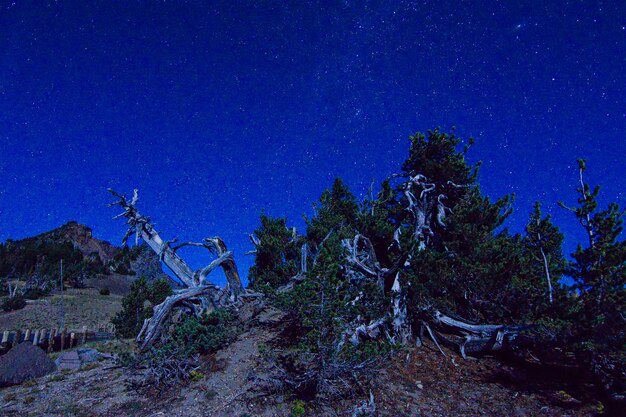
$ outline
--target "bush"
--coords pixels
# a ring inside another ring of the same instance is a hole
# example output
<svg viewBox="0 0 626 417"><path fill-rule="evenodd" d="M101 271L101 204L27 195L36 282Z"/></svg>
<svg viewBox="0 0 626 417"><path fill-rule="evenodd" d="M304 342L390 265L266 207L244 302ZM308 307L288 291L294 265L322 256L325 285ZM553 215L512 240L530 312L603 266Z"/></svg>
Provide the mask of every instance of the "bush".
<svg viewBox="0 0 626 417"><path fill-rule="evenodd" d="M236 334L233 328L233 318L229 311L220 309L199 318L188 316L174 326L166 342L139 355L126 354L120 355L119 361L121 365L126 367L147 369L146 373L130 382L137 387L156 387L176 381L183 381L187 380L196 381L201 379L205 376L198 371L198 355L215 351L229 344L234 338Z"/></svg>
<svg viewBox="0 0 626 417"><path fill-rule="evenodd" d="M133 337L138 334L145 319L151 317L152 313L152 309L146 305L146 301L148 301L151 288L144 276L131 283L130 293L125 296L122 300L122 310L113 318L112 322L116 327L117 333L122 337Z"/></svg>
<svg viewBox="0 0 626 417"><path fill-rule="evenodd" d="M6 312L22 309L26 306L26 302L24 298L21 294L16 294L14 297L5 299L2 304L2 310Z"/></svg>
<svg viewBox="0 0 626 417"><path fill-rule="evenodd" d="M110 295L110 289L108 287L104 287L99 290L100 295L106 296Z"/></svg>
<svg viewBox="0 0 626 417"><path fill-rule="evenodd" d="M227 310L221 308L199 318L189 316L176 326L170 336L170 340L162 347L165 349L178 349L188 356L213 352L225 346L233 340L235 334L230 325L233 321L232 314Z"/></svg>
<svg viewBox="0 0 626 417"><path fill-rule="evenodd" d="M151 285L149 296L148 300L149 300L151 304L156 305L161 303L169 296L173 294L172 289L167 279L159 279L154 281Z"/></svg>
<svg viewBox="0 0 626 417"><path fill-rule="evenodd" d="M40 288L34 287L30 287L32 288L26 288L22 296L26 299L32 300L36 300L50 293L50 290L47 288L44 290Z"/></svg>
<svg viewBox="0 0 626 417"><path fill-rule="evenodd" d="M305 403L301 400L295 400L292 404L291 412L291 416L294 417L300 417L304 415L306 411L305 407Z"/></svg>

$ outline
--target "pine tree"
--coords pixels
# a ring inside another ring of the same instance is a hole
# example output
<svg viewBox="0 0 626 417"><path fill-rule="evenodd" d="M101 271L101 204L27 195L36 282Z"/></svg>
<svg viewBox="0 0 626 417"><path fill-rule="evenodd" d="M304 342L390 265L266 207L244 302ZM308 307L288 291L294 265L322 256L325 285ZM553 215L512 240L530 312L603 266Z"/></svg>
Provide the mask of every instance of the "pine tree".
<svg viewBox="0 0 626 417"><path fill-rule="evenodd" d="M249 275L251 287L258 290L269 292L285 284L298 273L299 260L300 256L301 237L293 236L293 231L289 229L285 218L274 218L261 213L260 222L260 227L254 232L254 236L258 243L256 249L255 264L251 267Z"/></svg>
<svg viewBox="0 0 626 417"><path fill-rule="evenodd" d="M319 245L330 232L342 234L344 229L353 229L357 223L359 208L355 197L344 182L340 178L336 178L331 188L324 191L321 196L319 202L315 207L316 214L311 220L307 219L307 240L315 246Z"/></svg>
<svg viewBox="0 0 626 417"><path fill-rule="evenodd" d="M166 278L162 278L154 281L152 283L149 290L148 299L152 305L156 305L161 303L169 296L173 294L172 289L169 283Z"/></svg>
<svg viewBox="0 0 626 417"><path fill-rule="evenodd" d="M145 319L152 315L151 309L145 305L146 302L150 296L150 286L145 277L141 276L131 284L130 291L122 300L122 311L118 312L112 321L116 328L117 333L124 337L133 337L138 334Z"/></svg>
<svg viewBox="0 0 626 417"><path fill-rule="evenodd" d="M542 304L540 298L547 299L549 304L554 304L554 287L558 285L566 264L561 250L564 237L557 227L551 221L550 216L542 217L541 204L536 201L526 227L526 235L523 240L524 248L524 255L528 258L530 273L527 289L529 294L533 294L532 298L536 304ZM540 312L546 308L540 308Z"/></svg>
<svg viewBox="0 0 626 417"><path fill-rule="evenodd" d="M446 216L443 224L432 222L430 235L425 249L415 247L410 255L410 266L405 272L410 283L409 305L420 305L436 303L441 308L468 318L495 320L512 316L505 304L509 293L505 290L510 284L519 262L520 245L502 226L510 213L513 196L507 195L493 202L490 198L482 195L478 186L477 179L480 163L468 164L466 154L473 142L459 149L461 141L454 135L434 130L425 135L419 133L412 137L409 155L403 166L404 175L424 175L426 182L435 187L433 193L439 194L444 203ZM394 221L403 224L407 218L407 212L400 212ZM430 211L440 210L439 206L432 205ZM398 200L402 201L402 190L398 190Z"/></svg>
<svg viewBox="0 0 626 417"><path fill-rule="evenodd" d="M578 292L582 305L577 322L581 339L586 339L585 344L593 350L604 351L623 348L626 338L626 241L619 239L622 229L624 213L616 203L611 203L606 210L598 210L597 197L599 193L599 186L592 188L584 180L583 175L586 169L586 162L581 159L578 161L580 185L577 190L579 194L578 207L570 208L561 203L561 206L573 212L587 233L587 244L578 246L572 256L574 260L569 272L575 282L575 288Z"/></svg>

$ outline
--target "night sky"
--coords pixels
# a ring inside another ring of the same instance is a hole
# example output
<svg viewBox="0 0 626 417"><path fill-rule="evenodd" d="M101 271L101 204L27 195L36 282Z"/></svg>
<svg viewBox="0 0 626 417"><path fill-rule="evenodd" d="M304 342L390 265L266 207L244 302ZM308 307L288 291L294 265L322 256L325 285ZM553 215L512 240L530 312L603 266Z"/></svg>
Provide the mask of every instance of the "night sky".
<svg viewBox="0 0 626 417"><path fill-rule="evenodd" d="M0 240L22 238L57 227L72 219L91 226L96 236L118 244L125 230L121 220L114 221L107 186L125 193L140 189L140 209L154 220L164 239L196 240L220 234L234 252L244 276L253 258L242 255L251 248L246 235L257 227L259 212L285 216L303 231L302 214L312 215L312 204L336 176L343 177L357 196L364 197L373 178L378 181L399 170L408 152L408 135L438 126L448 131L454 125L462 138L477 137L469 159L482 160L481 187L493 198L516 192L515 212L507 224L515 232L522 231L534 201L539 199L566 235L568 252L583 236L573 216L556 206L558 200L575 205L576 157L587 157L589 182L602 185L601 203L626 203L626 2L590 1L416 2L370 1L250 1L0 1ZM198 267L202 260L197 254L192 262Z"/></svg>

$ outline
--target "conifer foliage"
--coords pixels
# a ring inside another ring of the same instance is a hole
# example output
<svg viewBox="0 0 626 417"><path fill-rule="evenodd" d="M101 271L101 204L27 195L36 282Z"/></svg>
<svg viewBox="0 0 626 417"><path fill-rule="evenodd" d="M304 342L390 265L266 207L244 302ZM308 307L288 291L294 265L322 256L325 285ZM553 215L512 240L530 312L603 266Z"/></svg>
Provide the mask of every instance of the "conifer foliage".
<svg viewBox="0 0 626 417"><path fill-rule="evenodd" d="M561 202L561 206L573 212L587 234L587 242L580 244L572 255L573 260L567 273L576 281L574 287L578 296L577 307L572 315L575 325L577 347L583 351L585 359L603 376L609 380L608 385L620 385L622 392L626 386L626 371L624 367L626 357L626 240L619 240L623 227L623 220L625 213L616 203L610 203L606 209L599 210L597 199L600 190L598 186L593 188L583 179L586 168L586 161L581 158L578 162L580 186L576 189L579 195L577 208L570 208Z"/></svg>
<svg viewBox="0 0 626 417"><path fill-rule="evenodd" d="M137 279L131 284L130 291L122 300L122 311L118 312L112 321L115 324L117 333L123 337L133 337L138 334L145 319L152 316L152 307L161 303L168 296L172 294L172 290L168 282L164 279L157 280L151 283L143 276Z"/></svg>
<svg viewBox="0 0 626 417"><path fill-rule="evenodd" d="M464 145L456 135L435 130L410 137L409 155L400 172L382 182L377 197L372 190L368 199L359 203L343 181L338 179L321 196L312 218L306 220L306 236L301 236L288 229L286 220L261 216L261 227L254 233L258 240L255 264L250 273L253 287L269 289L279 304L291 311L300 331L293 343L318 356L318 375L329 375L328 368L370 357L424 334L425 314L435 311L479 322L530 325L539 339L567 349L579 346L615 364L615 354L625 347L626 243L619 240L624 213L613 203L604 212L597 209L598 188L592 189L583 181L584 161L580 162L579 208L572 209L588 234L588 243L573 254L574 263L568 263L562 252L563 235L537 203L533 207L524 234L512 234L504 225L512 210L513 194L493 200L482 194L478 182L479 163L471 165L465 157L474 140ZM572 289L561 282L567 274L577 282ZM303 255L310 266L306 271L301 269ZM299 250L305 244L308 252Z"/></svg>

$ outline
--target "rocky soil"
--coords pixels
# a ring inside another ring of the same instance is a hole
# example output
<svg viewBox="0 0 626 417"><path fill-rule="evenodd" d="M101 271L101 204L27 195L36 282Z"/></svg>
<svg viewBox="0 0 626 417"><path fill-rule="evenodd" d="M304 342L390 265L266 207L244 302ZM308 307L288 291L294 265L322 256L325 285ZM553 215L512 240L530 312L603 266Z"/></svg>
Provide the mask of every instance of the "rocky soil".
<svg viewBox="0 0 626 417"><path fill-rule="evenodd" d="M21 385L0 390L0 416L110 416L138 417L177 416L183 417L216 416L291 416L297 400L286 393L269 393L259 390L252 376L264 372L266 361L264 353L280 336L282 315L274 310L265 310L245 329L232 344L217 353L202 358L199 379L181 386L170 386L158 390L136 391L128 386L132 376L109 358L74 371L59 371ZM566 378L553 377L533 382L534 376L492 359L464 360L452 351L444 356L432 348L406 349L394 353L386 365L376 373L372 385L378 416L573 416L602 415L603 405L589 398L576 398L569 390ZM330 404L304 403L305 416L349 416L355 405L366 398L356 391L351 395L338 399ZM97 347L104 351L116 351L118 342L107 342Z"/></svg>

